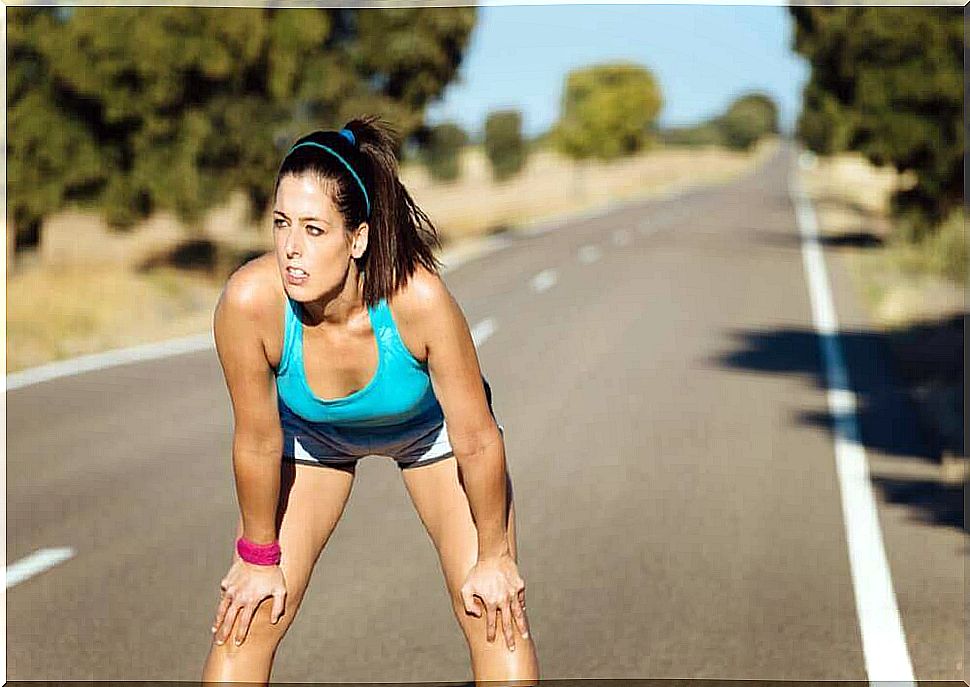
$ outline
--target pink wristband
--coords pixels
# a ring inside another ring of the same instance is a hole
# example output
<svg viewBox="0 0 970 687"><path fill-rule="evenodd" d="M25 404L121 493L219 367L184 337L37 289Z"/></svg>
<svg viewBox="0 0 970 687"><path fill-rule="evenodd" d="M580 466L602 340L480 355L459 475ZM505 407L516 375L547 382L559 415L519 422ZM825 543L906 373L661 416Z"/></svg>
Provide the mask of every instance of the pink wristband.
<svg viewBox="0 0 970 687"><path fill-rule="evenodd" d="M242 559L247 562L258 565L277 565L281 557L280 548L278 540L268 544L260 545L240 537L237 541L236 545L237 551Z"/></svg>

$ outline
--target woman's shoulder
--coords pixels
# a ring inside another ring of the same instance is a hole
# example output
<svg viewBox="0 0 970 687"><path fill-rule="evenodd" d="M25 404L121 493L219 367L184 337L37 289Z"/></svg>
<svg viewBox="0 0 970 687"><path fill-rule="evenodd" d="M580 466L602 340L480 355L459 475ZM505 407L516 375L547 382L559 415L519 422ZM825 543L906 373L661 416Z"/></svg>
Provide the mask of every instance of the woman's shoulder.
<svg viewBox="0 0 970 687"><path fill-rule="evenodd" d="M393 307L395 315L399 312L404 317L410 320L425 320L427 316L443 305L451 296L444 282L438 274L429 270L422 265L418 266L405 285L395 293L388 301Z"/></svg>
<svg viewBox="0 0 970 687"><path fill-rule="evenodd" d="M436 335L440 335L442 326L450 326L456 320L450 319L450 315L457 306L444 282L438 274L419 265L406 284L387 300L399 332L405 344L415 358L423 362L427 361L429 344Z"/></svg>
<svg viewBox="0 0 970 687"><path fill-rule="evenodd" d="M274 252L270 251L251 260L238 267L227 279L220 300L233 302L232 311L247 320L255 326L270 358L277 358L270 352L279 348L277 326L283 315L285 296L279 274Z"/></svg>
<svg viewBox="0 0 970 687"><path fill-rule="evenodd" d="M229 277L224 288L224 297L232 298L251 318L267 314L267 310L275 311L281 302L282 289L274 252L269 252L250 260L236 269Z"/></svg>

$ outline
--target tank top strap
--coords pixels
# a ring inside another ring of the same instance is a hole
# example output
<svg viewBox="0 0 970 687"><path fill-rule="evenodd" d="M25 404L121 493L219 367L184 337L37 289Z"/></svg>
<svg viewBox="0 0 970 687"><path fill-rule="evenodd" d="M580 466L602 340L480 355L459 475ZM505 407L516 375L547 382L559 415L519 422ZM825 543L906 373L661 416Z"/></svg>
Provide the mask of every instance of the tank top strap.
<svg viewBox="0 0 970 687"><path fill-rule="evenodd" d="M281 357L277 374L282 374L286 372L290 361L294 355L293 351L294 347L300 339L300 333L299 328L301 325L297 311L298 304L286 295L286 303L284 323L284 333Z"/></svg>
<svg viewBox="0 0 970 687"><path fill-rule="evenodd" d="M393 322L386 299L382 298L371 310L371 322L377 336L379 342L382 338L380 334L389 327L393 327Z"/></svg>

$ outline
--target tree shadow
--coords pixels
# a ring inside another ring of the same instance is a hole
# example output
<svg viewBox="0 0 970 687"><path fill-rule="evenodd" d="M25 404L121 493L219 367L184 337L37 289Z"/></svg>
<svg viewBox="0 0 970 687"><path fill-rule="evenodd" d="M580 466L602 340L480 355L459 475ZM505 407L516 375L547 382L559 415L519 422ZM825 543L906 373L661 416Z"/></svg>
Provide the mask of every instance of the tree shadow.
<svg viewBox="0 0 970 687"><path fill-rule="evenodd" d="M841 249L869 249L882 247L884 243L883 238L877 234L870 231L845 232L837 235L821 235L818 239L819 243L826 248ZM797 235L767 230L757 229L750 229L747 233L761 243L787 248L800 249L803 240Z"/></svg>
<svg viewBox="0 0 970 687"><path fill-rule="evenodd" d="M913 519L927 524L958 528L964 528L964 485L944 484L929 480L889 478L875 475L871 480L880 490L889 503L907 506Z"/></svg>
<svg viewBox="0 0 970 687"><path fill-rule="evenodd" d="M192 238L180 242L170 248L154 253L135 266L136 272L143 273L164 267L186 271L203 273L215 279L223 279L247 262L261 255L266 251L253 248L243 248L221 244L206 238Z"/></svg>
<svg viewBox="0 0 970 687"><path fill-rule="evenodd" d="M218 247L212 240L201 238L183 240L169 248L154 253L143 260L136 267L137 272L144 272L163 267L170 267L183 270L210 272L215 270L218 258Z"/></svg>
<svg viewBox="0 0 970 687"><path fill-rule="evenodd" d="M887 334L877 331L853 330L840 332L837 338L845 364L847 378L842 386L854 393L861 442L866 448L889 457L938 465L945 449L963 456L963 328L964 315L924 322ZM825 338L812 329L742 330L729 333L739 342L736 350L718 356L714 362L720 366L761 373L801 375L821 389L828 388L820 347L827 344ZM890 502L911 506L920 520L934 524L963 528L963 484L954 486L912 479L874 477L872 481ZM927 406L926 399L915 392L916 388L948 390L946 414L957 426L956 431L949 434L940 431L940 404ZM836 419L830 412L806 411L796 416L796 421L834 431ZM918 352L916 363L897 354L899 341L905 341L910 349ZM931 380L937 387L926 387Z"/></svg>

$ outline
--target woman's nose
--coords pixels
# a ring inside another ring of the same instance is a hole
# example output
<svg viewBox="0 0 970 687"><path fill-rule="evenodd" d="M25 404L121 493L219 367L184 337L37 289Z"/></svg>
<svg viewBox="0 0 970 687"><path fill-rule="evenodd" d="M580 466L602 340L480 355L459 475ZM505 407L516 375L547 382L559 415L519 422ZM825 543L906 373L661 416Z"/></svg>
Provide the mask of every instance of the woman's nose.
<svg viewBox="0 0 970 687"><path fill-rule="evenodd" d="M292 256L300 254L300 247L294 237L294 233L292 231L288 236L285 243L285 249L288 256Z"/></svg>

